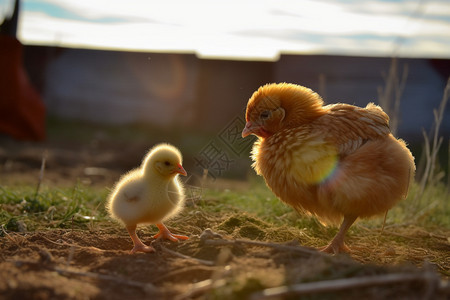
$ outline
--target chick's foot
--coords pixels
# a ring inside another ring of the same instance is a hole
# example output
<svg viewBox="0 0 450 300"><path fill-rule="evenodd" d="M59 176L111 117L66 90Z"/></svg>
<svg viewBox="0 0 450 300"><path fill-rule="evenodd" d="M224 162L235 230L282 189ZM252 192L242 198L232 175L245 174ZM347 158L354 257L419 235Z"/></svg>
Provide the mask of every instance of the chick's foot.
<svg viewBox="0 0 450 300"><path fill-rule="evenodd" d="M181 235L172 234L164 224L160 223L155 225L159 228L159 232L153 237L156 238L161 238L170 240L174 242L176 242L179 240L187 240L188 238L187 236Z"/></svg>
<svg viewBox="0 0 450 300"><path fill-rule="evenodd" d="M155 250L154 248L150 246L145 246L147 245L140 243L142 244L135 244L133 248L130 252L130 254L133 254L137 252L141 252L148 253L155 252Z"/></svg>
<svg viewBox="0 0 450 300"><path fill-rule="evenodd" d="M126 227L132 240L134 245L133 249L130 252L130 254L133 254L137 252L144 252L146 253L153 252L156 250L152 247L151 246L147 246L144 244L142 242L139 238L136 233L136 225L130 225Z"/></svg>

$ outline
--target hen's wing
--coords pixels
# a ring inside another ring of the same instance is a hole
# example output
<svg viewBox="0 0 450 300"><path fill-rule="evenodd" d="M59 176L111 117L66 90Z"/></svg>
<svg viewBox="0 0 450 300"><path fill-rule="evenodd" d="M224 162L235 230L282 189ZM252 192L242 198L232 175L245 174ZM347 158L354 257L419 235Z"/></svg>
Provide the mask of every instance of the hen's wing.
<svg viewBox="0 0 450 300"><path fill-rule="evenodd" d="M340 156L344 157L354 152L368 141L385 137L390 134L389 123L389 117L380 107L370 102L365 108L362 108L347 104L336 104L325 106L330 112L326 115L322 116L315 125L317 129L325 133L325 138L337 146L337 150Z"/></svg>

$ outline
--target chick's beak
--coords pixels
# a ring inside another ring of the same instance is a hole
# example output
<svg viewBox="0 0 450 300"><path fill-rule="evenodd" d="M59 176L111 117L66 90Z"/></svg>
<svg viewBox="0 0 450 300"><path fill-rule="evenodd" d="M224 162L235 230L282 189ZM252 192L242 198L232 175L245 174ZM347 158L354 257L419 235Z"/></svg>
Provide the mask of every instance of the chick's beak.
<svg viewBox="0 0 450 300"><path fill-rule="evenodd" d="M187 176L187 172L185 170L180 163L179 165L178 163L177 167L174 172L180 174L184 176Z"/></svg>

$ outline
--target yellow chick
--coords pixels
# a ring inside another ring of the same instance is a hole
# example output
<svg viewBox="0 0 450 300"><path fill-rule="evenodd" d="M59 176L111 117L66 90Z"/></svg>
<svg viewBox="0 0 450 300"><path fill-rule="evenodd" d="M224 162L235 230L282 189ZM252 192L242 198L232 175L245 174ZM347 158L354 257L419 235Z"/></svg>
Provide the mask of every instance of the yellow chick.
<svg viewBox="0 0 450 300"><path fill-rule="evenodd" d="M180 174L186 176L187 174L185 170L182 166L182 156L179 150L173 146L168 144L159 144L151 149L145 157L140 167L129 172L122 177L115 186L108 200L107 209L112 217L121 221L124 223L133 242L134 246L130 253L141 252L151 252L155 251L153 247L144 245L136 233L137 224L147 223L156 224L160 232L153 237L155 238L161 237L172 241L185 240L189 238L186 236L172 234L162 222L175 215L179 212L184 201L184 189L177 175Z"/></svg>

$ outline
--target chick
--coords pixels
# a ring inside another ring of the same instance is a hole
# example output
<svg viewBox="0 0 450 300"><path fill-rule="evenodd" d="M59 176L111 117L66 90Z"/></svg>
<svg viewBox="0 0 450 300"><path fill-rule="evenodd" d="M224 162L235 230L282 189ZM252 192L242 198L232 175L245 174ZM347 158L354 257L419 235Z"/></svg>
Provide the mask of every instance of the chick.
<svg viewBox="0 0 450 300"><path fill-rule="evenodd" d="M394 138L389 129L389 118L380 107L370 103L364 108L343 104L323 105L323 101L319 95L306 87L292 84L282 83L262 86L249 99L246 112L246 124L242 134L242 138L252 134L259 136L252 149L253 167L258 174L263 176L266 183L276 196L297 210L315 215L323 224L336 224L342 221L339 231L328 246L321 248L323 252L337 253L350 250L344 242L345 233L359 216L363 218L385 213L400 200L406 197L410 183L414 176L415 170L414 158L402 140Z"/></svg>
<svg viewBox="0 0 450 300"><path fill-rule="evenodd" d="M154 238L160 237L174 241L189 239L187 236L172 234L162 222L173 216L179 212L184 202L184 189L177 175L180 174L186 176L187 174L185 170L182 166L182 155L178 149L168 144L159 144L150 150L144 159L140 167L129 172L122 177L115 186L108 200L107 209L112 217L121 221L124 223L133 242L134 246L130 253L141 252L153 252L154 248L150 246L146 246L137 236L136 231L137 224L146 223L156 224L159 229L159 233L154 236Z"/></svg>

